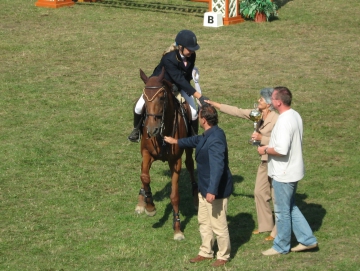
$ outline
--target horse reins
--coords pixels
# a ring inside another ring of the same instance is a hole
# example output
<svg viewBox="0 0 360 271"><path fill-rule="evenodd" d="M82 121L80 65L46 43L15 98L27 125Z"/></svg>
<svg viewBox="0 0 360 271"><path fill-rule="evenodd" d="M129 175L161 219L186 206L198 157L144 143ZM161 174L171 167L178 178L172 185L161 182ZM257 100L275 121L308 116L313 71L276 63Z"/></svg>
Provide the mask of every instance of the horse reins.
<svg viewBox="0 0 360 271"><path fill-rule="evenodd" d="M145 86L143 90L143 93L146 98L148 102L152 102L158 94L162 91L164 91L164 95L166 99L166 93L164 86L159 86L161 87L155 86ZM161 117L160 132L160 136L163 137L164 123L165 113L167 104L165 101L162 114L149 114L146 108L146 118L150 116L157 117ZM145 91L147 89L158 89L158 91L153 95L151 99L149 99L149 98ZM164 100L167 101L165 98Z"/></svg>

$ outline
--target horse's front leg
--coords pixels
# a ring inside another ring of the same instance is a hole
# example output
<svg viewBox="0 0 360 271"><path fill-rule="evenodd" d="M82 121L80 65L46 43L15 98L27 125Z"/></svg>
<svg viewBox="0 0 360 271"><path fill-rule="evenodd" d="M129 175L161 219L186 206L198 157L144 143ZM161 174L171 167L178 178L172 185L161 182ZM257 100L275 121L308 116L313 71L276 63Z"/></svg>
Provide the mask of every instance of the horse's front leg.
<svg viewBox="0 0 360 271"><path fill-rule="evenodd" d="M149 216L154 216L156 213L155 203L154 205L153 200L150 184L150 176L149 172L150 172L151 165L153 161L152 159L144 155L143 154L143 159L141 167L141 176L140 176L142 184L139 193L138 199L138 203L135 210L136 213L140 214L144 212Z"/></svg>
<svg viewBox="0 0 360 271"><path fill-rule="evenodd" d="M185 149L186 157L185 164L190 176L190 180L192 188L192 193L194 206L197 211L198 209L199 202L198 193L198 186L195 178L194 169L194 160L192 156L193 152L193 149L191 148L187 149Z"/></svg>
<svg viewBox="0 0 360 271"><path fill-rule="evenodd" d="M179 209L179 178L181 170L181 162L182 164L181 158L175 161L168 161L171 172L171 178L172 186L170 198L173 209L173 222L174 236L174 240L182 240L186 238L181 230L180 216Z"/></svg>

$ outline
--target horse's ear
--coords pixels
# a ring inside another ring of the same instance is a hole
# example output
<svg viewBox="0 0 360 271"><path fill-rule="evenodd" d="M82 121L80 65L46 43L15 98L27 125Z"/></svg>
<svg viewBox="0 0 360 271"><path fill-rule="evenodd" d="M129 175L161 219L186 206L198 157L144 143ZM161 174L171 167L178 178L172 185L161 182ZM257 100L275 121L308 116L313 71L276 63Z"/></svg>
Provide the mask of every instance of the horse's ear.
<svg viewBox="0 0 360 271"><path fill-rule="evenodd" d="M145 74L140 68L140 77L143 81L145 84L146 84L149 78L145 75Z"/></svg>
<svg viewBox="0 0 360 271"><path fill-rule="evenodd" d="M159 81L162 82L164 78L165 73L165 69L163 66L162 69L161 73L158 78Z"/></svg>

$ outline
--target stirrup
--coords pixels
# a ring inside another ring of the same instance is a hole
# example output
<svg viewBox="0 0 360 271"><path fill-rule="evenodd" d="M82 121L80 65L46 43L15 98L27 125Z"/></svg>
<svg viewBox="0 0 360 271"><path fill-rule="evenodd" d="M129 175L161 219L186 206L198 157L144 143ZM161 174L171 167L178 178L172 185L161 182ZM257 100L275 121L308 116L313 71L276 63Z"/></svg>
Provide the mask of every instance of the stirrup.
<svg viewBox="0 0 360 271"><path fill-rule="evenodd" d="M129 136L128 135L128 140L132 142L138 143L140 140L140 130L136 128L135 127Z"/></svg>

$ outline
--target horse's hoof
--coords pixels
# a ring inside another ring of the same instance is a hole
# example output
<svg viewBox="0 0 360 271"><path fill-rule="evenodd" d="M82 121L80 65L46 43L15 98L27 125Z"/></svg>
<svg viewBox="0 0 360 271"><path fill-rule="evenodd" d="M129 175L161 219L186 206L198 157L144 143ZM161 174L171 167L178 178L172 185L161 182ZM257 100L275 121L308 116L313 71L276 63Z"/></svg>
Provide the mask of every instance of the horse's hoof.
<svg viewBox="0 0 360 271"><path fill-rule="evenodd" d="M136 206L135 213L140 214L144 213L145 209L145 207L143 206Z"/></svg>
<svg viewBox="0 0 360 271"><path fill-rule="evenodd" d="M145 208L145 213L149 216L151 216L149 217L155 216L156 212L156 209L155 209L152 211L147 211Z"/></svg>
<svg viewBox="0 0 360 271"><path fill-rule="evenodd" d="M178 241L186 239L185 238L185 237L183 233L181 232L179 233L175 233L174 236L174 240Z"/></svg>

